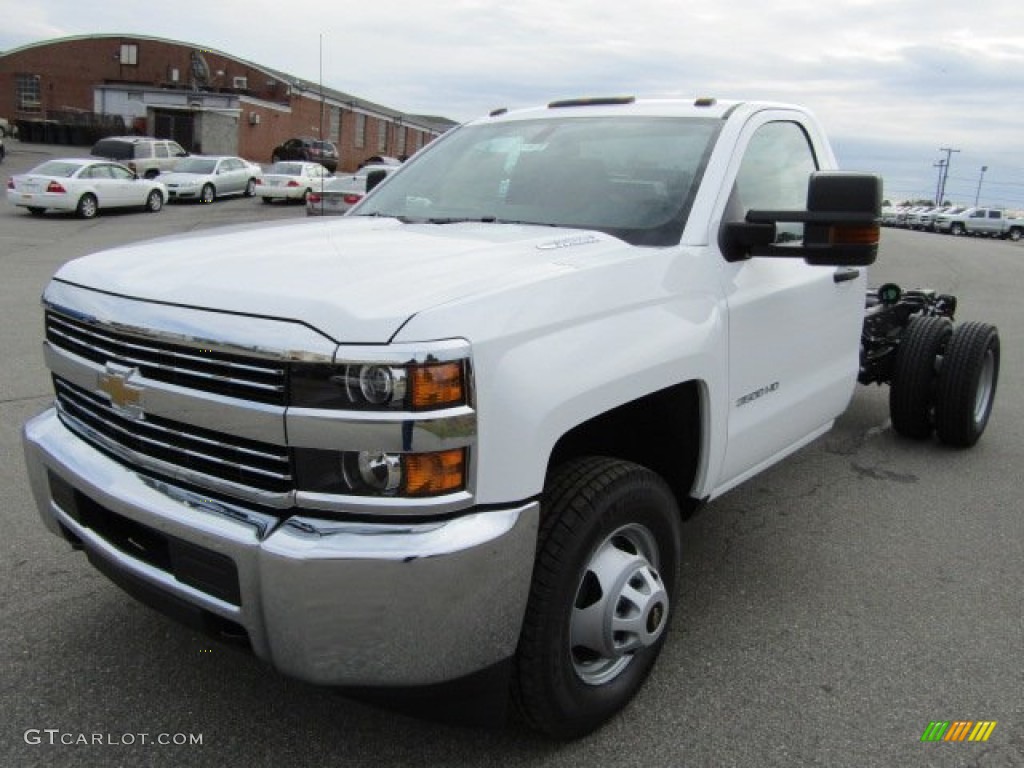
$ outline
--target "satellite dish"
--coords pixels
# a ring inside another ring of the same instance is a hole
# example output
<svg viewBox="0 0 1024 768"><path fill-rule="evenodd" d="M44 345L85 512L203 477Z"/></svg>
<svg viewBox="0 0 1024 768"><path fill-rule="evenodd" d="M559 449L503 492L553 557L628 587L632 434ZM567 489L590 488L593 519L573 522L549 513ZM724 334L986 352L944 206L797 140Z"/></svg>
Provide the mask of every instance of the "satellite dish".
<svg viewBox="0 0 1024 768"><path fill-rule="evenodd" d="M210 78L210 68L204 57L197 51L193 51L191 55L191 66L193 77L197 85L204 85L208 83Z"/></svg>

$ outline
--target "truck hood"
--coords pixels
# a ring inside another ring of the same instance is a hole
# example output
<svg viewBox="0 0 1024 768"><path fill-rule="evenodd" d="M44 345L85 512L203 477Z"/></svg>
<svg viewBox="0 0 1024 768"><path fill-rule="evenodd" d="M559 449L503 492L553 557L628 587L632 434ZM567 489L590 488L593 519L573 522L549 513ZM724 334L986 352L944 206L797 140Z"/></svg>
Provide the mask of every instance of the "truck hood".
<svg viewBox="0 0 1024 768"><path fill-rule="evenodd" d="M57 279L85 287L144 300L297 321L312 326L338 343L386 343L412 315L449 302L492 294L614 258L633 248L604 233L539 226L484 223L408 224L396 220L354 217L225 228L214 232L180 235L109 250L69 262L57 272Z"/></svg>

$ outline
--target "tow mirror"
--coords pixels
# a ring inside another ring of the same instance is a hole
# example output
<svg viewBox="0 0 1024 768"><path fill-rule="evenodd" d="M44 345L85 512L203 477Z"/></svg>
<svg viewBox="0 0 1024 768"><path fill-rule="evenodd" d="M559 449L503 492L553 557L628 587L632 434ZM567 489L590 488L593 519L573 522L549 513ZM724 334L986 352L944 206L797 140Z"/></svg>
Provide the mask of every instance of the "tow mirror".
<svg viewBox="0 0 1024 768"><path fill-rule="evenodd" d="M721 245L727 261L739 261L754 257L787 258L804 258L808 264L822 266L867 266L876 260L880 236L882 181L878 175L833 171L811 173L808 185L807 210L749 210L744 221L726 223L723 228ZM779 235L778 224L795 223L804 225L803 238L787 245Z"/></svg>
<svg viewBox="0 0 1024 768"><path fill-rule="evenodd" d="M368 172L366 179L366 192L368 193L383 181L387 176L387 172L383 170L376 170Z"/></svg>

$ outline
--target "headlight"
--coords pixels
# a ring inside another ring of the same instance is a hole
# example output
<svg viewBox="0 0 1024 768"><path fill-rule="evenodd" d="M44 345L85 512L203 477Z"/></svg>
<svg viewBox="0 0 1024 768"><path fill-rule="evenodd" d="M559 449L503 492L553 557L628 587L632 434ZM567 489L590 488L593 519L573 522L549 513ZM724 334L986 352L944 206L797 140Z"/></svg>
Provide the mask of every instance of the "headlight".
<svg viewBox="0 0 1024 768"><path fill-rule="evenodd" d="M393 453L374 451L347 451L343 452L300 448L295 451L298 490L316 493L369 496L424 498L459 492L466 489L468 468L467 450L463 448L423 453Z"/></svg>
<svg viewBox="0 0 1024 768"><path fill-rule="evenodd" d="M318 365L298 365L292 375L292 406L331 409L364 410L425 411L468 404L468 394L466 361L400 365L372 363L355 363L338 366Z"/></svg>

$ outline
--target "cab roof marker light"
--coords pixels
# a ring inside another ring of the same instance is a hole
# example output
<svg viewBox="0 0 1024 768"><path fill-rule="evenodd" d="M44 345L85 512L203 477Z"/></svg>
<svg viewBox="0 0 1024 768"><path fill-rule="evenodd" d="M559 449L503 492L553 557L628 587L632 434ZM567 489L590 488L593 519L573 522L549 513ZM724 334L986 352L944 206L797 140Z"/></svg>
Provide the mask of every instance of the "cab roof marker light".
<svg viewBox="0 0 1024 768"><path fill-rule="evenodd" d="M698 97L694 102L694 107L711 107L717 105L717 99L710 97Z"/></svg>
<svg viewBox="0 0 1024 768"><path fill-rule="evenodd" d="M503 107L501 108L497 108L493 110L489 113L489 117L497 117L506 114L509 108Z"/></svg>
<svg viewBox="0 0 1024 768"><path fill-rule="evenodd" d="M633 96L622 96L618 97L597 97L572 99L553 101L548 104L548 108L553 109L560 108L584 106L599 106L622 105L633 104L637 99Z"/></svg>

